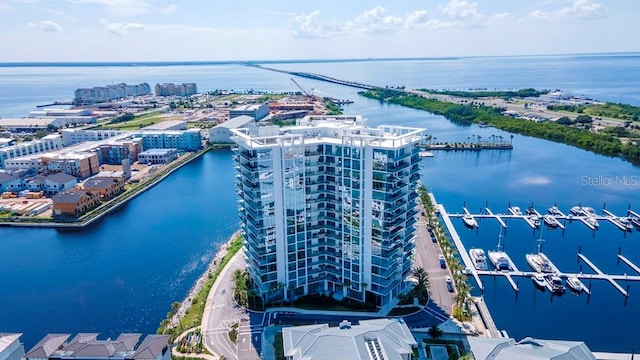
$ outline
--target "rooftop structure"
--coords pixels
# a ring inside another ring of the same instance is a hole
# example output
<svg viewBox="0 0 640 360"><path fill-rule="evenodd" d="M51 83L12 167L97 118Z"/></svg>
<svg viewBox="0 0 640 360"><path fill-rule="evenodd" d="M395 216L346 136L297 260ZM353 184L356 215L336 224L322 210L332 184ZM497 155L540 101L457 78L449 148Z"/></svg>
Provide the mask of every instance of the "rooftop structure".
<svg viewBox="0 0 640 360"><path fill-rule="evenodd" d="M230 119L238 116L245 115L253 117L257 121L261 120L269 114L269 107L268 103L263 103L261 104L251 104L241 105L234 108L229 111L229 117Z"/></svg>
<svg viewBox="0 0 640 360"><path fill-rule="evenodd" d="M0 333L0 360L17 360L23 357L25 353L24 346L20 341L21 333Z"/></svg>
<svg viewBox="0 0 640 360"><path fill-rule="evenodd" d="M181 120L167 120L142 128L142 130L187 130L187 121Z"/></svg>
<svg viewBox="0 0 640 360"><path fill-rule="evenodd" d="M369 128L362 116L312 116L299 120L296 126L279 128L275 126L260 127L253 124L246 128L232 130L237 147L236 162L240 217L244 233L247 268L260 295L268 302L309 294L333 294L337 297L347 297L363 301L368 294L381 308L402 291L404 280L411 272L415 235L417 187L419 179L419 143L424 129L392 126Z"/></svg>
<svg viewBox="0 0 640 360"><path fill-rule="evenodd" d="M518 342L511 338L499 338L467 337L474 360L498 360L521 359L538 359L589 360L597 360L594 355L583 342L574 341L552 340L534 339L529 337L525 338Z"/></svg>
<svg viewBox="0 0 640 360"><path fill-rule="evenodd" d="M209 142L214 143L229 143L234 142L231 140L232 132L229 130L247 126L250 123L255 121L254 117L246 115L242 115L231 118L227 121L221 123L212 128L208 130L209 136Z"/></svg>
<svg viewBox="0 0 640 360"><path fill-rule="evenodd" d="M48 108L46 109L33 111L29 112L29 118L51 117L55 117L74 116L74 117L81 116L89 116L93 115L93 111L90 109L66 109Z"/></svg>
<svg viewBox="0 0 640 360"><path fill-rule="evenodd" d="M411 359L412 347L417 344L407 325L400 320L392 319L378 319L361 321L359 325L352 325L344 320L339 327L330 327L326 324L289 327L283 328L283 335L284 355L286 360L306 360L327 359L338 360L342 359L399 360L406 360Z"/></svg>
<svg viewBox="0 0 640 360"><path fill-rule="evenodd" d="M79 333L72 340L68 341L70 334L49 334L44 338L25 355L26 360L56 359L77 360L101 359L124 360L169 360L171 355L168 347L169 335L147 335L140 344L141 333L123 333L114 340L98 340L98 333Z"/></svg>

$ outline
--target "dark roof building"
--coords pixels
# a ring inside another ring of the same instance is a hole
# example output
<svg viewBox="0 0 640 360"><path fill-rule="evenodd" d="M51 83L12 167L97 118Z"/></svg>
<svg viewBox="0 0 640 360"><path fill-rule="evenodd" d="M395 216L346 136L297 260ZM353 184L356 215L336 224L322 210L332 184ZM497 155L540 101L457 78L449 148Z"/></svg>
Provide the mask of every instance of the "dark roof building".
<svg viewBox="0 0 640 360"><path fill-rule="evenodd" d="M98 333L79 333L68 343L69 334L49 334L24 356L26 360L46 359L51 360L96 360L100 359L123 360L170 360L169 341L169 335L147 335L141 343L139 341L142 335L138 333L123 333L114 340L97 340Z"/></svg>

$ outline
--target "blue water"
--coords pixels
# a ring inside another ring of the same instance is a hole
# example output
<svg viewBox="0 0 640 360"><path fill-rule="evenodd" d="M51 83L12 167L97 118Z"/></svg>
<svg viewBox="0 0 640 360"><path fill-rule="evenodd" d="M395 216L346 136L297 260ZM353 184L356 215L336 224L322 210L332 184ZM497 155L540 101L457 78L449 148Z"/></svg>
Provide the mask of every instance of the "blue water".
<svg viewBox="0 0 640 360"><path fill-rule="evenodd" d="M0 228L0 331L22 331L27 348L48 332L96 331L110 337L122 331L154 332L173 301L181 301L222 242L238 229L230 152L219 151L207 153L107 218L84 231L60 232L53 230ZM451 212L460 212L463 205L476 212L487 204L495 212L505 212L509 203L525 208L532 203L541 211L556 203L565 212L578 202L601 210L603 204L614 213L623 214L628 205L640 210L640 186L631 180L640 178L640 169L618 159L601 156L560 144L514 135L512 152L489 151L478 153L443 152L423 161L423 182ZM372 84L433 88L557 88L598 99L640 105L640 55L619 56L495 58L287 64L269 64L273 67L315 72ZM628 303L609 283L593 281L591 297L568 295L560 298L534 291L529 279L522 279L518 297L504 279L486 279L484 295L498 326L517 339L528 336L585 340L592 350L630 351L640 345L634 322L640 315L640 284L631 283ZM196 82L201 91L220 89L275 91L297 91L288 75L227 64L222 65L110 67L0 67L0 114L24 115L38 104L71 98L75 88L119 82ZM633 274L631 270L615 262L620 247L624 255L640 264L639 232L624 234L605 221L595 234L580 223L568 224L566 232L543 230L544 250L562 271L590 271L576 262L578 248L604 271ZM425 127L440 140L465 141L475 135L510 137L497 129L456 126L438 116L358 97L355 89L299 78L298 83L317 94L355 100L345 112L364 114L371 125L396 124ZM524 222L511 220L503 242L519 268L528 269L523 254L533 251L540 232L533 232ZM483 219L477 232L467 231L458 219L454 221L467 246L495 247L498 236L498 222ZM586 179L627 179L627 184L587 185Z"/></svg>

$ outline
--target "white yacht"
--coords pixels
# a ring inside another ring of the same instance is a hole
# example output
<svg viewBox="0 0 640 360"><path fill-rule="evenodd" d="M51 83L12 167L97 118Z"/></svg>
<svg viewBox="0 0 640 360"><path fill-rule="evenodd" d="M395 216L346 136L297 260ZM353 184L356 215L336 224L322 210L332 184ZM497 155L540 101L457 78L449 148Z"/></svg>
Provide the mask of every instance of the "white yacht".
<svg viewBox="0 0 640 360"><path fill-rule="evenodd" d="M581 215L582 213L582 208L579 206L574 206L570 208L570 212L574 215Z"/></svg>
<svg viewBox="0 0 640 360"><path fill-rule="evenodd" d="M563 295L566 291L566 289L562 282L561 278L557 276L547 276L546 278L545 276L546 285L547 289L554 294L559 295Z"/></svg>
<svg viewBox="0 0 640 360"><path fill-rule="evenodd" d="M538 273L534 273L531 277L532 281L536 287L542 290L544 290L546 286L546 282L544 277L543 275Z"/></svg>
<svg viewBox="0 0 640 360"><path fill-rule="evenodd" d="M477 270L486 270L488 269L487 262L484 250L479 248L473 248L469 250L469 254L474 266Z"/></svg>
<svg viewBox="0 0 640 360"><path fill-rule="evenodd" d="M513 270L510 263L508 256L504 251L498 250L488 250L488 257L491 262L494 266L496 270L501 271L509 271Z"/></svg>
<svg viewBox="0 0 640 360"><path fill-rule="evenodd" d="M557 206L553 206L547 209L548 213L552 215L561 215L561 213Z"/></svg>
<svg viewBox="0 0 640 360"><path fill-rule="evenodd" d="M539 227L540 225L540 219L537 215L533 214L529 214L531 215L527 215L528 218L535 228Z"/></svg>
<svg viewBox="0 0 640 360"><path fill-rule="evenodd" d="M525 254L527 263L531 266L534 271L541 273L553 273L554 271L548 258L545 254L540 252L533 254Z"/></svg>
<svg viewBox="0 0 640 360"><path fill-rule="evenodd" d="M559 226L560 224L556 218L553 215L549 214L544 214L543 217L544 222L547 226L551 228L555 228Z"/></svg>
<svg viewBox="0 0 640 360"><path fill-rule="evenodd" d="M478 227L478 224L474 217L470 214L466 213L468 214L463 215L462 219L465 225L470 228L474 228Z"/></svg>
<svg viewBox="0 0 640 360"><path fill-rule="evenodd" d="M600 227L599 226L599 224L595 216L586 216L584 219L587 223L596 228Z"/></svg>
<svg viewBox="0 0 640 360"><path fill-rule="evenodd" d="M578 293L582 292L585 288L584 284L575 276L569 276L566 281L567 286L573 291L577 293Z"/></svg>
<svg viewBox="0 0 640 360"><path fill-rule="evenodd" d="M518 216L523 215L521 210L520 207L516 206L512 206L514 207L510 207L509 209L513 215L517 215Z"/></svg>

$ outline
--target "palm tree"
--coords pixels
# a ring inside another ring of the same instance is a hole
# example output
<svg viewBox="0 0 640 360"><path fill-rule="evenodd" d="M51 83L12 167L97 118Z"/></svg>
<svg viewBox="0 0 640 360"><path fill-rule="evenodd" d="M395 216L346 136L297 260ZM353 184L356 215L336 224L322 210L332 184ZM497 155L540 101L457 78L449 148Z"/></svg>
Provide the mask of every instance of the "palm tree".
<svg viewBox="0 0 640 360"><path fill-rule="evenodd" d="M414 268L412 274L416 281L415 286L412 291L414 296L416 296L421 304L425 303L428 298L429 285L429 281L428 274L424 268L420 267Z"/></svg>

